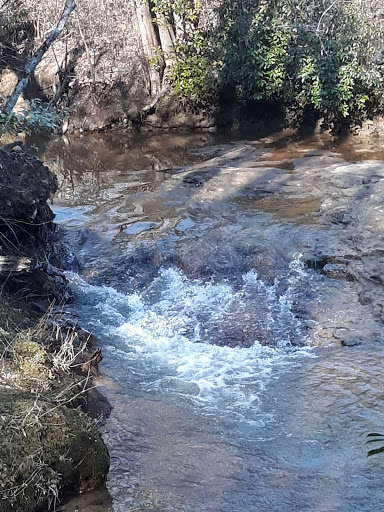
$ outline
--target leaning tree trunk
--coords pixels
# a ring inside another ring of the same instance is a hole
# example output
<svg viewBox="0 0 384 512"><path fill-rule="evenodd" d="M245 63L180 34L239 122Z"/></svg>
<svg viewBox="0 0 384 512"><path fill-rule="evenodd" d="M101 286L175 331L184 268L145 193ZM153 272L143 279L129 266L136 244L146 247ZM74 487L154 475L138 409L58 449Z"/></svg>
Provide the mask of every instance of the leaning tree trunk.
<svg viewBox="0 0 384 512"><path fill-rule="evenodd" d="M31 59L26 65L16 86L3 108L1 114L8 116L12 111L20 95L26 86L31 75L34 71L44 55L49 48L65 28L70 15L75 7L75 0L66 0L62 14L58 23L38 49Z"/></svg>

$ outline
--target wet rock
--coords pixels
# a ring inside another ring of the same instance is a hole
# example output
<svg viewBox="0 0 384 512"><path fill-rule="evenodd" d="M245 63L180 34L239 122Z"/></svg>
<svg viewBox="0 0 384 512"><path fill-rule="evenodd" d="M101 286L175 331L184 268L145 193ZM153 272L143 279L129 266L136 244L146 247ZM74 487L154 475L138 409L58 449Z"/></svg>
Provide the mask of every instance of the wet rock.
<svg viewBox="0 0 384 512"><path fill-rule="evenodd" d="M151 230L152 228L156 226L156 224L152 222L135 222L128 226L122 226L122 232L123 232L128 235L137 235L144 231Z"/></svg>
<svg viewBox="0 0 384 512"><path fill-rule="evenodd" d="M104 486L95 491L88 492L78 496L69 498L66 500L61 500L61 504L60 511L65 512L110 512L113 510L112 505L112 499L106 487Z"/></svg>
<svg viewBox="0 0 384 512"><path fill-rule="evenodd" d="M354 215L351 210L346 208L340 207L335 209L324 212L323 216L323 220L331 224L336 224L347 226L352 223L354 219Z"/></svg>
<svg viewBox="0 0 384 512"><path fill-rule="evenodd" d="M355 338L347 337L344 339L339 340L341 341L342 346L350 346L348 347L356 346L360 345L364 343L363 338ZM337 336L336 337L337 339Z"/></svg>
<svg viewBox="0 0 384 512"><path fill-rule="evenodd" d="M198 187L202 185L206 182L212 179L219 171L219 169L211 168L213 169L207 169L190 172L183 177L182 181L183 183L193 185Z"/></svg>
<svg viewBox="0 0 384 512"><path fill-rule="evenodd" d="M89 416L94 419L102 423L105 418L108 418L112 410L112 405L108 402L107 398L100 393L97 388L93 387L93 383L86 392L85 397L86 403L82 410Z"/></svg>
<svg viewBox="0 0 384 512"><path fill-rule="evenodd" d="M340 342L342 346L355 346L360 345L364 342L365 336L363 332L359 333L353 332L346 328L338 328L333 331L333 336Z"/></svg>
<svg viewBox="0 0 384 512"><path fill-rule="evenodd" d="M361 176L348 173L349 167L344 168L348 172L345 174L342 173L342 168L336 168L341 174L332 175L330 179L332 184L336 187L340 189L346 189L358 187L362 186L364 182L364 176Z"/></svg>
<svg viewBox="0 0 384 512"><path fill-rule="evenodd" d="M337 263L331 264L333 263L326 263L322 268L322 273L328 277L334 279L346 279L350 281L356 280L356 276L348 270L348 265Z"/></svg>

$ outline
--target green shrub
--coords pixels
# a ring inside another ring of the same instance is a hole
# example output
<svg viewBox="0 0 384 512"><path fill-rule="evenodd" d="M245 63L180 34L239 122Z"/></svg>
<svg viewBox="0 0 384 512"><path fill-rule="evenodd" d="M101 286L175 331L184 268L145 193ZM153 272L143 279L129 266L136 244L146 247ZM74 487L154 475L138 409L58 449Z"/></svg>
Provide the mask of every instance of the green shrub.
<svg viewBox="0 0 384 512"><path fill-rule="evenodd" d="M201 21L202 8L200 2L194 2L190 0L154 0L152 10L157 19L157 23L174 24L177 17L177 28L172 29L175 41L170 55L165 55L173 62L167 71L167 80L175 93L192 103L204 103L204 99L212 93L214 81L214 62L212 50L212 43L207 34L206 30Z"/></svg>
<svg viewBox="0 0 384 512"><path fill-rule="evenodd" d="M222 66L220 77L223 84L235 85L239 101L266 100L278 101L299 113L310 107L329 124L336 125L344 121L353 122L366 116L378 113L382 108L383 79L379 68L374 65L374 58L384 34L379 18L374 14L379 4L374 0L363 5L356 0L349 2L320 2L316 0L310 2L286 0L270 0L265 2L248 0L224 1L220 11L219 35Z"/></svg>
<svg viewBox="0 0 384 512"><path fill-rule="evenodd" d="M44 104L40 100L36 99L31 101L25 100L28 107L19 113L12 112L10 115L0 114L0 136L5 134L16 135L23 132L29 133L44 132L50 132L55 129L61 117L60 115L50 109L49 105Z"/></svg>

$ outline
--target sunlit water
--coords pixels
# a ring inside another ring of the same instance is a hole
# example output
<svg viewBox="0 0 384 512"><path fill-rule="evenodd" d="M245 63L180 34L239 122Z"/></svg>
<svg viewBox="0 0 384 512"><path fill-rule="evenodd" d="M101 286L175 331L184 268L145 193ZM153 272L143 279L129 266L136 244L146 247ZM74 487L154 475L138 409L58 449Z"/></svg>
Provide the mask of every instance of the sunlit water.
<svg viewBox="0 0 384 512"><path fill-rule="evenodd" d="M250 291L268 296L272 316L266 320L265 328L281 333L281 324L275 327L278 319L290 333L301 333L301 325L289 312L290 288L285 296L278 296L274 284L267 289L254 274L244 276L243 290L234 292L229 285L216 285L190 282L176 269L162 270L151 286L141 294L123 294L109 287L88 285L75 274L69 276L76 296L76 310L82 322L103 340L105 371L119 383L120 389L110 395L115 409L105 428L105 437L111 451L112 463L109 485L116 511L139 510L218 511L263 510L294 510L323 511L378 510L384 495L381 484L384 470L379 460L367 460L366 434L383 420L379 405L383 386L378 370L382 365L383 350L337 349L319 350L309 346L293 347L287 337L274 348L263 346L256 340L250 348L218 346L201 341L201 333L212 320L218 321L235 300L247 301Z"/></svg>
<svg viewBox="0 0 384 512"><path fill-rule="evenodd" d="M83 267L66 273L76 298L72 310L81 324L99 336L104 352L102 388L115 409L102 430L112 458L108 485L115 511L234 512L247 511L376 512L384 507L384 464L380 456L367 458L366 435L384 425L382 372L384 351L381 343L373 342L368 327L373 321L370 313L356 298L356 284L327 278L307 266L299 252L328 234L318 225L313 211L318 207L318 200L295 202L270 200L250 206L248 199L249 165L239 183L243 193L233 201L230 188L213 179L199 195L193 187L202 188L200 181L177 184L174 177L148 175L148 171L131 170L115 179L110 171L106 182L85 200L80 176L75 204L71 203L69 188L62 190L58 218L66 226ZM342 347L324 335L319 343L318 328L327 329L332 322L354 322L356 317L367 328L364 346ZM214 203L213 194L221 198Z"/></svg>
<svg viewBox="0 0 384 512"><path fill-rule="evenodd" d="M118 382L135 379L140 389L151 392L157 391L180 396L207 412L225 411L230 416L262 424L265 418L259 414L260 394L277 368L282 371L303 355L312 356L312 351L305 346L307 341L300 321L291 312L291 304L304 273L299 261L294 261L290 267L289 286L282 295L278 295L277 282L270 286L265 285L255 272L244 274L242 288L235 290L228 284L215 284L187 280L180 271L172 268L162 269L149 287L140 294L122 294L110 287L89 285L73 273L69 275L71 286L75 293L76 307L82 318L89 318L85 326L107 342L108 359L119 359L122 364L114 368ZM270 346L262 346L256 332L249 348L227 346L230 341L224 337L228 334L221 331L222 339L215 339L220 345L211 343L212 329L220 331L221 322L229 320L231 325L246 329L244 318L250 302L263 304L263 317L259 323L270 341ZM302 348L292 346L294 342Z"/></svg>

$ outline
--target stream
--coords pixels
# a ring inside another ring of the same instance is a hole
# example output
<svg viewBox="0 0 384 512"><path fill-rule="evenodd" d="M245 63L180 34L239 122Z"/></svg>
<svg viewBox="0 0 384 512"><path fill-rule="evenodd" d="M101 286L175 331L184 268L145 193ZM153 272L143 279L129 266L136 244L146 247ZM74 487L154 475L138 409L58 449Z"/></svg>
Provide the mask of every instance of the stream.
<svg viewBox="0 0 384 512"><path fill-rule="evenodd" d="M353 137L337 140L325 134L300 137L286 131L260 139L207 134L93 135L76 140L58 139L41 149L44 160L58 176L60 188L54 203L56 221L64 227L70 250L67 277L74 292L73 316L100 339L104 355L99 386L114 408L102 431L112 458L107 490L73 499L62 509L70 512L76 504L82 512L169 512L234 512L247 511L378 512L384 504L384 461L382 455L368 456L367 433L384 431L383 397L384 243L384 150L379 140Z"/></svg>

